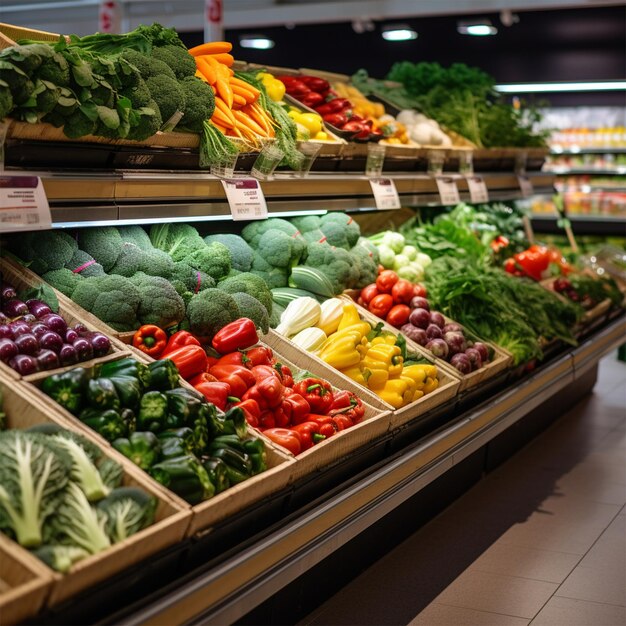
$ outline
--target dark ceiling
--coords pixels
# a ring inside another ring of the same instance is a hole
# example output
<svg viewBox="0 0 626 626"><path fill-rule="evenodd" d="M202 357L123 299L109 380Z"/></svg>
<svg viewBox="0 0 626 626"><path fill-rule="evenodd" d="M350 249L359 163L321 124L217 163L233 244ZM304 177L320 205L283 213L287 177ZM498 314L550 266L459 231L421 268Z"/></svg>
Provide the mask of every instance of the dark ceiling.
<svg viewBox="0 0 626 626"><path fill-rule="evenodd" d="M400 21L410 24L419 34L418 39L407 42L387 42L381 38L381 26L386 22L375 22L374 31L356 34L350 23L307 25L258 29L271 38L277 43L272 50L261 51L239 48L238 37L244 31L225 31L226 39L234 43L235 58L263 64L291 67L311 67L349 74L364 66L373 77L384 77L393 63L400 60L423 61L437 61L445 66L458 61L483 68L494 76L497 82L529 82L613 79L626 79L626 7L601 7L583 9L519 12L519 23L509 27L502 26L498 14L481 14L499 28L499 33L492 37L475 37L459 35L456 30L457 17L406 18ZM592 101L604 104L626 104L623 93L593 94ZM584 95L573 102L571 96L550 96L554 104L586 104L590 97ZM182 34L190 45L202 42L202 32Z"/></svg>

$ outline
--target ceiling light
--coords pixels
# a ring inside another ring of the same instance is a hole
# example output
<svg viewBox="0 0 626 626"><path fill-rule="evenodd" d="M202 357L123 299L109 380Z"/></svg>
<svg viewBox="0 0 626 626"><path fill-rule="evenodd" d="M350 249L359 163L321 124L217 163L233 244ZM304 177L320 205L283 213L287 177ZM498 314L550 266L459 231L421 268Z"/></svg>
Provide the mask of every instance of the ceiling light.
<svg viewBox="0 0 626 626"><path fill-rule="evenodd" d="M486 19L479 19L481 20L467 21L460 21L457 25L457 30L461 35L485 36L494 35L498 32L497 28L493 26L490 20Z"/></svg>
<svg viewBox="0 0 626 626"><path fill-rule="evenodd" d="M241 35L239 39L240 46L244 48L248 48L264 50L273 48L276 42L263 35L251 34L249 35Z"/></svg>
<svg viewBox="0 0 626 626"><path fill-rule="evenodd" d="M616 80L612 81L563 82L543 83L500 84L495 86L496 90L501 93L512 93L517 94L521 93L576 92L607 91L626 91L626 81Z"/></svg>
<svg viewBox="0 0 626 626"><path fill-rule="evenodd" d="M411 27L405 24L399 24L397 25L391 25L383 27L382 36L386 41L404 41L413 40L418 37L418 33Z"/></svg>

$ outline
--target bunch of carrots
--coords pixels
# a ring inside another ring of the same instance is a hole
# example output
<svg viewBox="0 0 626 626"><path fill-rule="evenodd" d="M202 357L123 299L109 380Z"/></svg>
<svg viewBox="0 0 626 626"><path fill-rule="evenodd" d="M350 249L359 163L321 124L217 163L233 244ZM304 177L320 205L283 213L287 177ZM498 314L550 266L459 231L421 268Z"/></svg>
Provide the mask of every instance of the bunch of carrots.
<svg viewBox="0 0 626 626"><path fill-rule="evenodd" d="M270 138L275 136L275 123L271 116L264 110L258 102L260 94L259 90L247 82L237 77L232 69L234 58L230 53L233 44L220 41L205 43L190 49L189 53L195 58L197 70L196 75L211 86L215 94L215 109L211 121L224 135L240 138L258 147L260 138Z"/></svg>

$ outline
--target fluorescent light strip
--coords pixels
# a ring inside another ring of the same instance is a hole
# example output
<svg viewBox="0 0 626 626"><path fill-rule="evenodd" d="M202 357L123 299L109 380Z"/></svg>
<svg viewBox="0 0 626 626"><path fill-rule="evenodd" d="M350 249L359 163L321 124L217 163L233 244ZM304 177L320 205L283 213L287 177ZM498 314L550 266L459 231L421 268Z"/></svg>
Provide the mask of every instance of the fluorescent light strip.
<svg viewBox="0 0 626 626"><path fill-rule="evenodd" d="M404 41L413 40L417 38L417 32L411 29L401 29L387 30L382 32L382 36L384 40L391 41Z"/></svg>
<svg viewBox="0 0 626 626"><path fill-rule="evenodd" d="M240 40L241 47L248 48L264 50L274 48L275 42L269 38L259 37L242 37Z"/></svg>
<svg viewBox="0 0 626 626"><path fill-rule="evenodd" d="M598 81L596 82L573 82L551 83L536 83L504 84L496 85L495 88L498 92L518 94L521 93L580 92L603 91L622 91L626 90L626 81Z"/></svg>

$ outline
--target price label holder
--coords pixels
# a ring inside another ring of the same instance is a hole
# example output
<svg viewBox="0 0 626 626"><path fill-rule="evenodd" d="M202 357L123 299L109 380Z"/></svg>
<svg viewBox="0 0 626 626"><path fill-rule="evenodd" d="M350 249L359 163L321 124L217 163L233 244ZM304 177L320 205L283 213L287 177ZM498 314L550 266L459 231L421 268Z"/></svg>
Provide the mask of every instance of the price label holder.
<svg viewBox="0 0 626 626"><path fill-rule="evenodd" d="M523 174L518 174L517 179L518 177L518 183L523 197L531 197L534 193L534 188L532 182L527 175Z"/></svg>
<svg viewBox="0 0 626 626"><path fill-rule="evenodd" d="M394 181L388 178L371 178L369 180L375 200L376 208L379 210L391 210L401 208L399 196Z"/></svg>
<svg viewBox="0 0 626 626"><path fill-rule="evenodd" d="M267 219L267 207L263 192L259 181L254 178L242 178L240 179L224 179L221 181L224 188L234 221Z"/></svg>
<svg viewBox="0 0 626 626"><path fill-rule="evenodd" d="M466 175L466 179L470 195L471 203L485 203L489 202L489 195L486 184L482 176L476 175Z"/></svg>
<svg viewBox="0 0 626 626"><path fill-rule="evenodd" d="M460 198L458 188L455 179L451 176L436 176L435 178L439 193L441 204L446 206L455 205L460 203Z"/></svg>
<svg viewBox="0 0 626 626"><path fill-rule="evenodd" d="M40 230L50 229L52 227L50 210L47 198L41 179L35 176L10 176L0 175L0 232L10 232Z"/></svg>

